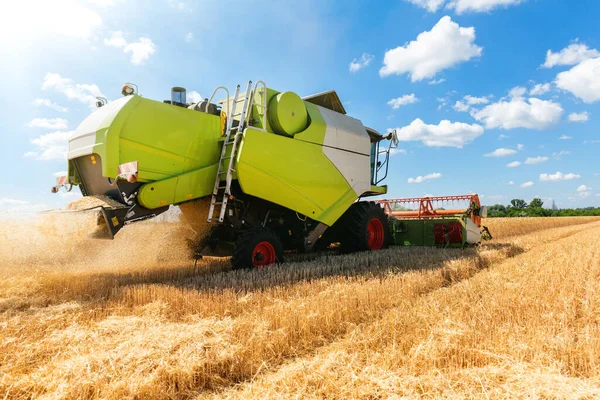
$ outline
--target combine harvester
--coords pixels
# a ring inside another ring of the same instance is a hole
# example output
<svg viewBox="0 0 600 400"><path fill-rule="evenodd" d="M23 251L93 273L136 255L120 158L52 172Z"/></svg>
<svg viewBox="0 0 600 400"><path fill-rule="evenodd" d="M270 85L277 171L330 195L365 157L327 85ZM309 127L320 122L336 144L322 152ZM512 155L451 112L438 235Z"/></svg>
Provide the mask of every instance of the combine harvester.
<svg viewBox="0 0 600 400"><path fill-rule="evenodd" d="M397 145L396 133L381 134L348 115L335 91L331 91L302 98L292 92L277 92L260 81L254 86L249 81L244 93L238 84L232 97L225 87L217 87L210 98L198 103L187 103L185 88L172 88L171 101L158 102L139 96L136 85L127 83L122 89L123 98L110 102L98 97L97 110L82 122L69 142L68 175L57 178L53 192L78 185L85 199L102 200L98 221L108 239L113 237L127 224L157 216L173 205L179 205L183 217L196 232L195 243L203 255L231 255L233 268L260 267L282 261L284 250L311 251L338 242L342 251L378 250L391 244L456 245L459 235L451 233L449 241L441 238L441 224L445 235L460 221L463 231L460 245L480 243L481 233L477 236L468 218L424 220L422 212L417 216L397 215L393 205L399 201L375 202L362 199L387 194L387 186L380 184L387 175L390 150ZM473 220L480 215L481 209L470 207L469 212ZM217 92L224 92L224 99L212 102ZM429 240L430 222L433 227L433 239Z"/></svg>

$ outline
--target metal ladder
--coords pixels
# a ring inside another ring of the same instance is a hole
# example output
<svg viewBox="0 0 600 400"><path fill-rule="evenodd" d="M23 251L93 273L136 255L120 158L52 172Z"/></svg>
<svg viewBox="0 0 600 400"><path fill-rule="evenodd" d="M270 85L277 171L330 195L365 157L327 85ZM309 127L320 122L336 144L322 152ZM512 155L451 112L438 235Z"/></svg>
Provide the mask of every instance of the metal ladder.
<svg viewBox="0 0 600 400"><path fill-rule="evenodd" d="M231 194L231 185L233 172L235 172L234 163L236 156L239 139L245 128L246 122L246 114L251 106L250 101L253 94L252 87L252 81L249 81L244 96L242 112L236 113L237 104L239 103L240 85L237 85L232 104L231 111L231 115L227 116L227 123L213 191L208 215L207 222L212 222L216 206L220 206L218 221L220 223L224 221L228 201ZM238 126L232 126L236 116L240 116ZM225 183L221 183L224 175ZM218 194L222 190L222 197Z"/></svg>

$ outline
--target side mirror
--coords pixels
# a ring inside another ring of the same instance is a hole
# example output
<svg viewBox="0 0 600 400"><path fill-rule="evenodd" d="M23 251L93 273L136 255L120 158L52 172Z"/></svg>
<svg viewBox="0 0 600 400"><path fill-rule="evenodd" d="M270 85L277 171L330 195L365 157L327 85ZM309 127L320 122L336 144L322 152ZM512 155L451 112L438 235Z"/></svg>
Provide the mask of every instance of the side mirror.
<svg viewBox="0 0 600 400"><path fill-rule="evenodd" d="M383 139L386 139L391 141L391 147L395 148L398 146L399 140L397 134L397 130L392 130L394 131L388 132L385 136L384 134Z"/></svg>
<svg viewBox="0 0 600 400"><path fill-rule="evenodd" d="M479 216L482 218L487 218L488 214L488 211L486 206L482 206L479 211Z"/></svg>
<svg viewBox="0 0 600 400"><path fill-rule="evenodd" d="M397 130L393 130L392 133L391 139L394 146L395 147L397 147L399 143L398 135L397 134Z"/></svg>

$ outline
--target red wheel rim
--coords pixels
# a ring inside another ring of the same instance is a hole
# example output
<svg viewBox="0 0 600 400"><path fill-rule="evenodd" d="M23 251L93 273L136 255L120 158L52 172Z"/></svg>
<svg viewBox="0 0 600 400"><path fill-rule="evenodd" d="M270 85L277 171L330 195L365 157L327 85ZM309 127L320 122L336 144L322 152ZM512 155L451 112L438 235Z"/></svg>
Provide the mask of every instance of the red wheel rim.
<svg viewBox="0 0 600 400"><path fill-rule="evenodd" d="M382 248L384 244L385 237L385 233L383 225L381 221L377 218L374 218L369 221L368 226L368 245L369 249L374 250L378 250Z"/></svg>
<svg viewBox="0 0 600 400"><path fill-rule="evenodd" d="M270 242L264 241L258 244L254 249L252 255L252 260L254 268L261 268L268 265L275 263L277 258L275 250L273 245Z"/></svg>

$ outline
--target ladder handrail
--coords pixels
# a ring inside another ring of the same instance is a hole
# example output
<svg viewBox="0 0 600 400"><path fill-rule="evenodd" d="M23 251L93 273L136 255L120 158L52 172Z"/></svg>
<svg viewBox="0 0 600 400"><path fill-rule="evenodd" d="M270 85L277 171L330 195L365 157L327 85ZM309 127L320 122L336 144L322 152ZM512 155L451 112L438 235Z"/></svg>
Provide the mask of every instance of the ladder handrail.
<svg viewBox="0 0 600 400"><path fill-rule="evenodd" d="M227 94L227 116L229 116L230 106L230 96L229 92L227 88L223 86L217 86L219 87L215 88L205 107L204 113L208 112L208 107L212 102L213 99L215 95L219 89L224 89Z"/></svg>
<svg viewBox="0 0 600 400"><path fill-rule="evenodd" d="M236 155L237 150L238 138L243 134L246 116L245 114L251 106L250 99L250 91L252 87L252 81L249 81L248 83L241 115L240 116L240 121L235 133L234 138L230 141L232 145L226 176L226 183L223 196L219 218L219 222L223 222L225 216L228 197L231 195L231 188L233 165Z"/></svg>
<svg viewBox="0 0 600 400"><path fill-rule="evenodd" d="M240 95L240 85L237 85L232 102L231 110L231 114L227 115L227 120L224 138L217 168L217 172L208 215L207 222L212 222L215 206L220 205L220 209L218 221L222 223L225 217L228 201L230 200L235 161L239 141L245 130L250 124L250 119L252 112L252 108L254 101L254 95L260 84L264 88L265 94L260 104L255 105L263 108L264 117L263 124L263 130L266 131L267 104L266 103L267 89L266 84L262 81L258 81L252 90L252 81L248 81L247 88L244 94L244 98L241 112L239 114L239 121L237 126L232 126L236 115L237 104L241 102ZM220 203L217 199L220 190L224 191ZM225 182L224 187L221 182L223 173ZM211 100L218 89L223 87L218 87L211 97ZM228 91L228 110L230 101ZM227 154L230 149L229 156Z"/></svg>
<svg viewBox="0 0 600 400"><path fill-rule="evenodd" d="M267 132L267 87L265 82L261 80L258 80L255 84L254 88L251 95L255 96L256 91L258 88L259 84L261 84L263 89L264 89L264 96L262 97L262 101L260 105L256 103L256 107L261 107L263 110L263 131Z"/></svg>
<svg viewBox="0 0 600 400"><path fill-rule="evenodd" d="M216 177L211 200L207 222L211 222L215 207L216 203L216 197L218 193L220 186L220 181L222 163L227 151L227 146L226 144L229 140L232 128L233 117L228 114L225 132L225 136L221 150L221 153L219 158ZM235 114L236 105L239 94L240 89L240 85L237 85L234 95L233 101L232 110Z"/></svg>

